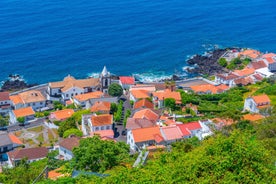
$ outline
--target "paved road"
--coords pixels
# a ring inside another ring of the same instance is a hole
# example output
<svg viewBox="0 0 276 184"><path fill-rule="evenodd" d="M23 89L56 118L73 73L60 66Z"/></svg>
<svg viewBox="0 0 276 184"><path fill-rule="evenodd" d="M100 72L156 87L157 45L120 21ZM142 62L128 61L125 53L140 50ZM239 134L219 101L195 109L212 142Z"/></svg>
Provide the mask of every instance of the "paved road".
<svg viewBox="0 0 276 184"><path fill-rule="evenodd" d="M36 120L31 122L30 124L22 126L21 124L21 126L17 125L12 125L6 128L8 129L5 131L10 132L17 131L23 129L25 129L41 125L45 124L44 123L45 119L38 119Z"/></svg>

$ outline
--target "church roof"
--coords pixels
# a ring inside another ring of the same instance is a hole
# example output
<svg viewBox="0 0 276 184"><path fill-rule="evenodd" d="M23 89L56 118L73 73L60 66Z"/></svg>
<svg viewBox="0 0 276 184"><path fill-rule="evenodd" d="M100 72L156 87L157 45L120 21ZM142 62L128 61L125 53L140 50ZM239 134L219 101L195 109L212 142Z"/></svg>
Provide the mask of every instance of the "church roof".
<svg viewBox="0 0 276 184"><path fill-rule="evenodd" d="M107 76L109 74L106 68L106 66L104 66L104 67L101 74L103 75L101 76Z"/></svg>

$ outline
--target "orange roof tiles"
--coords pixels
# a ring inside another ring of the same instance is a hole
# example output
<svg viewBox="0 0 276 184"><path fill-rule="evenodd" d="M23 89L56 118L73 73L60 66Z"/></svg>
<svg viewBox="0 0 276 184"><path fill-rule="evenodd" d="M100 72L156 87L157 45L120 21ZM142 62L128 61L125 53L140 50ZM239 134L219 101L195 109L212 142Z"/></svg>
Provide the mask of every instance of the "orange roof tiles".
<svg viewBox="0 0 276 184"><path fill-rule="evenodd" d="M95 115L91 117L91 121L93 126L98 126L111 125L113 120L111 119L113 119L112 115L108 114L104 114L100 115Z"/></svg>
<svg viewBox="0 0 276 184"><path fill-rule="evenodd" d="M99 84L99 78L95 78L83 79L78 80L73 77L69 75L70 76L65 77L63 81L55 82L48 83L51 88L61 88L61 91L64 92L73 87L78 87L82 89L87 88L85 87L89 87L98 86Z"/></svg>
<svg viewBox="0 0 276 184"><path fill-rule="evenodd" d="M11 133L8 134L8 135L11 141L16 144L22 145L23 144L18 137Z"/></svg>
<svg viewBox="0 0 276 184"><path fill-rule="evenodd" d="M266 59L270 65L271 64L275 62L275 60L271 57L267 57Z"/></svg>
<svg viewBox="0 0 276 184"><path fill-rule="evenodd" d="M146 90L134 90L130 91L130 92L134 98L139 99L146 98L150 98L150 95L148 91Z"/></svg>
<svg viewBox="0 0 276 184"><path fill-rule="evenodd" d="M99 101L95 103L94 104L91 108L90 111L93 112L106 111L106 112L110 111L111 105L111 103L109 102Z"/></svg>
<svg viewBox="0 0 276 184"><path fill-rule="evenodd" d="M262 55L262 58L275 57L276 55L275 53L269 53Z"/></svg>
<svg viewBox="0 0 276 184"><path fill-rule="evenodd" d="M64 120L70 117L74 114L74 110L72 109L66 109L62 110L59 110L51 113L51 118L54 118L58 120L59 121Z"/></svg>
<svg viewBox="0 0 276 184"><path fill-rule="evenodd" d="M106 137L113 138L114 136L114 131L112 130L101 130L99 131L91 132L92 136L95 135L99 135L101 138Z"/></svg>
<svg viewBox="0 0 276 184"><path fill-rule="evenodd" d="M247 76L253 74L254 74L255 70L254 68L244 68L246 69L239 70L235 70L233 73L239 76Z"/></svg>
<svg viewBox="0 0 276 184"><path fill-rule="evenodd" d="M147 99L142 99L134 103L134 108L133 106L134 109L141 108L148 108L153 109L154 108L154 104Z"/></svg>
<svg viewBox="0 0 276 184"><path fill-rule="evenodd" d="M212 92L210 93L214 94L218 93L223 92L229 89L230 88L226 85L222 84L218 86L215 86L211 84L205 84L201 85L198 85L189 87L196 93L203 93Z"/></svg>
<svg viewBox="0 0 276 184"><path fill-rule="evenodd" d="M144 119L142 118L154 121L157 121L159 117L160 116L151 110L149 109L143 109L141 110L136 112L133 116L133 118L137 118Z"/></svg>
<svg viewBox="0 0 276 184"><path fill-rule="evenodd" d="M130 91L137 90L145 90L151 92L157 91L156 90L156 89L154 85L142 84L137 84L133 86L130 88Z"/></svg>
<svg viewBox="0 0 276 184"><path fill-rule="evenodd" d="M260 104L260 105L264 103L270 103L270 99L269 98L266 94L261 94L263 95L253 96L252 97L253 99L256 104Z"/></svg>
<svg viewBox="0 0 276 184"><path fill-rule="evenodd" d="M16 118L20 117L24 117L28 116L35 115L35 113L33 109L31 108L33 107L27 107L25 108L24 108L13 110L13 112Z"/></svg>
<svg viewBox="0 0 276 184"><path fill-rule="evenodd" d="M259 51L250 49L246 49L248 50L245 50L239 53L239 56L243 56L248 57L254 59L255 59L259 56L260 56L261 53Z"/></svg>
<svg viewBox="0 0 276 184"><path fill-rule="evenodd" d="M14 105L15 103L15 105L18 104L23 104L24 103L20 96L18 95L14 95L16 96L10 96L10 98Z"/></svg>
<svg viewBox="0 0 276 184"><path fill-rule="evenodd" d="M130 85L134 85L135 84L135 80L134 77L122 76L120 76L119 79L120 80L122 84Z"/></svg>
<svg viewBox="0 0 276 184"><path fill-rule="evenodd" d="M257 62L251 62L252 69L253 67L255 70L258 69L267 67L267 66L263 60L261 60Z"/></svg>
<svg viewBox="0 0 276 184"><path fill-rule="evenodd" d="M60 168L53 170L48 172L48 178L52 180L55 180L59 178L60 177L65 177L66 175L62 173L59 172Z"/></svg>
<svg viewBox="0 0 276 184"><path fill-rule="evenodd" d="M160 142L164 139L163 138L161 134L160 129L159 127L150 127L146 128L141 128L132 130L132 132L134 139L135 142L143 142L153 140L157 140L155 141Z"/></svg>
<svg viewBox="0 0 276 184"><path fill-rule="evenodd" d="M182 133L180 129L176 126L167 126L165 127L161 127L161 131L163 134L166 140L172 140L181 139L182 137Z"/></svg>
<svg viewBox="0 0 276 184"><path fill-rule="evenodd" d="M243 116L243 119L246 120L252 121L256 121L260 120L264 118L265 117L259 114L247 114Z"/></svg>
<svg viewBox="0 0 276 184"><path fill-rule="evenodd" d="M172 98L176 100L176 103L181 103L181 97L180 92L177 92L169 90L164 90L166 91L161 91L153 92L153 96L158 98L158 100L164 100L162 99Z"/></svg>
<svg viewBox="0 0 276 184"><path fill-rule="evenodd" d="M10 98L13 102L15 104L21 104L37 102L41 102L46 101L46 99L42 94L40 91L35 90L31 90L29 91L24 92L17 94L19 95L11 96L10 97Z"/></svg>
<svg viewBox="0 0 276 184"><path fill-rule="evenodd" d="M94 91L96 92L92 92L78 95L74 96L75 99L82 102L82 101L86 101L90 99L97 98L101 98L103 96L103 92L99 91Z"/></svg>

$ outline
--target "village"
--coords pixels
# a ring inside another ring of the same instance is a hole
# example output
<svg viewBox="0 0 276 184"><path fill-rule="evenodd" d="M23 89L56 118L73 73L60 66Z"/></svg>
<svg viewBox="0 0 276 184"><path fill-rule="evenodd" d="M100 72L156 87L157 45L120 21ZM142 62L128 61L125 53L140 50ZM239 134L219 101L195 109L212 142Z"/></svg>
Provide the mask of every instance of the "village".
<svg viewBox="0 0 276 184"><path fill-rule="evenodd" d="M157 150L169 150L172 143L186 139L195 138L202 140L211 136L224 127L235 123L238 119L256 122L269 116L276 99L276 95L263 92L258 93L268 79L273 79L276 68L276 53L262 53L256 50L249 49L233 50L225 51L218 61L221 66L228 68L229 72L222 71L213 76L204 77L197 77L181 81L171 81L148 83L137 82L133 76L119 76L117 80L113 78L105 65L98 78L77 79L70 75L60 80L14 92L0 92L1 133L0 138L1 167L14 167L24 158L30 163L46 158L49 152L58 151L57 160L70 160L74 157L73 149L79 146L80 140L89 137L98 136L101 140L119 142L125 142L129 147L129 154L139 154L133 167L145 162L149 153L153 153ZM47 175L51 179L56 179L62 175L53 170ZM217 95L215 100L213 95Z"/></svg>

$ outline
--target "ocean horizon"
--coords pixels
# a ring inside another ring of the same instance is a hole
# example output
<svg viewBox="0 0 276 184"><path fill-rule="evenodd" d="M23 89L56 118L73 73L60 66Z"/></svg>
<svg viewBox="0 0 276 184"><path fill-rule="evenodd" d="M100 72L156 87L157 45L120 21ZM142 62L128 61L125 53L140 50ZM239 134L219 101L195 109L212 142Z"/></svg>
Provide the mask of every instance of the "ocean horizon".
<svg viewBox="0 0 276 184"><path fill-rule="evenodd" d="M274 23L276 19L275 8L276 2L264 0L209 0L208 2L201 0L188 1L182 0L157 0L153 1L139 0L117 0L111 1L105 0L97 1L77 0L62 0L58 1L50 0L39 1L35 0L1 0L0 5L0 64L1 68L0 81L5 80L9 74L21 74L28 83L43 83L61 80L69 74L77 78L83 78L99 74L105 65L111 73L118 75L134 75L142 80L147 81L169 77L173 74L188 76L183 69L186 65L186 60L193 55L202 53L215 47L243 47L256 49L262 52L276 52L276 27Z"/></svg>

